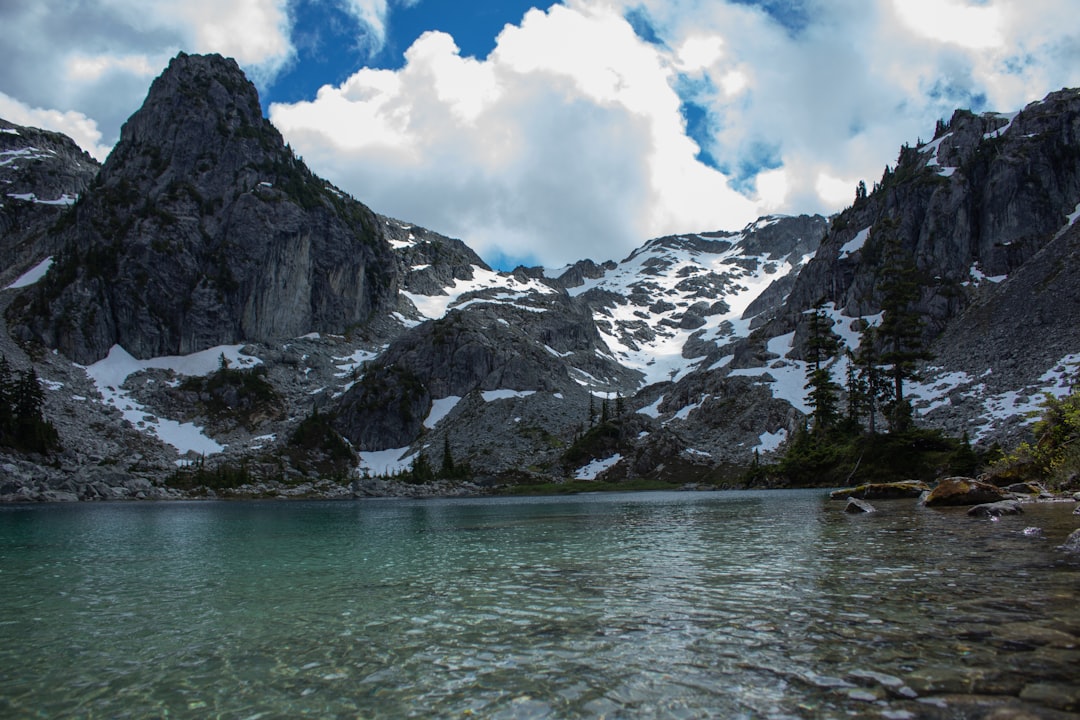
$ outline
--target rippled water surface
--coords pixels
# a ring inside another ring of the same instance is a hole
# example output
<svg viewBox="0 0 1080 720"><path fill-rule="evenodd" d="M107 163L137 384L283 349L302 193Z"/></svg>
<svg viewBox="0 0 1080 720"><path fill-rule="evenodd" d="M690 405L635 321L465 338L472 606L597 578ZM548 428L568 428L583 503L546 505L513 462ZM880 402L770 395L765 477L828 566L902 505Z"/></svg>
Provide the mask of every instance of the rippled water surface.
<svg viewBox="0 0 1080 720"><path fill-rule="evenodd" d="M1080 562L1055 548L1080 521L1071 504L1028 505L1025 515L996 522L916 507L913 501L881 502L878 515L848 516L821 491L595 495L566 498L404 501L117 504L0 507L0 717L455 717L982 718L1004 707L1026 708L1045 718L1080 707Z"/></svg>

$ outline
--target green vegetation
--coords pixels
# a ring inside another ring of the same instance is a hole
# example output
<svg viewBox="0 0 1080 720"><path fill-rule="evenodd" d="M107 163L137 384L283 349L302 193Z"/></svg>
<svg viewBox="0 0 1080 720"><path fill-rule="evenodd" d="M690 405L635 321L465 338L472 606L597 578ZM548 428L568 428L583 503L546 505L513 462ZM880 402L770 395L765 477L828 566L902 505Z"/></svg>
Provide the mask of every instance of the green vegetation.
<svg viewBox="0 0 1080 720"><path fill-rule="evenodd" d="M990 469L991 477L1000 484L1033 480L1044 484L1051 488L1064 490L1080 488L1080 385L1074 383L1069 394L1061 399L1049 393L1044 394L1043 407L1040 418L1032 427L1032 441L1021 443L1014 452L1003 457L993 464Z"/></svg>
<svg viewBox="0 0 1080 720"><path fill-rule="evenodd" d="M256 424L259 418L280 413L282 405L281 399L270 383L266 379L266 369L262 366L246 369L235 369L230 367L226 358L222 354L218 370L206 377L188 377L179 386L180 391L197 395L202 412L216 419L229 419L251 428Z"/></svg>
<svg viewBox="0 0 1080 720"><path fill-rule="evenodd" d="M314 474L343 482L358 461L355 451L333 426L333 417L319 412L318 408L314 408L311 413L298 425L289 438L285 452L293 466L305 474Z"/></svg>
<svg viewBox="0 0 1080 720"><path fill-rule="evenodd" d="M36 372L32 367L16 376L5 356L0 355L0 446L20 451L45 454L60 448L56 428L43 416L44 395Z"/></svg>

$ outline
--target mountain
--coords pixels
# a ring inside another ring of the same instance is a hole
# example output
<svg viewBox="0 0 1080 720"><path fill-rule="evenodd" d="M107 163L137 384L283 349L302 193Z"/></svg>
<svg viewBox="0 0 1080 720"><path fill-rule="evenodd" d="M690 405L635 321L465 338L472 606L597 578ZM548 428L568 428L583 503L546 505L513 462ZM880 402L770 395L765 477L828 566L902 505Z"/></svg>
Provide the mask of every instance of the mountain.
<svg viewBox="0 0 1080 720"><path fill-rule="evenodd" d="M735 352L740 360L754 353L799 375L808 310L820 301L827 305L837 333L851 349L857 345L857 328L881 312L881 290L887 280L883 258L890 246L912 260L919 285L918 310L923 320L923 337L935 358L923 368L922 379L910 389L922 421L986 441L1014 442L1024 431L1025 413L1037 407L1042 391L1068 392L1067 368L1080 359L1080 298L1071 272L1078 262L1076 221L1080 214L1080 90L1062 90L1013 114L956 112L949 121L939 123L934 140L902 149L895 167L887 167L880 182L833 219L817 253L799 275L779 312ZM746 373L764 362L735 363ZM843 377L845 362L837 364L837 377ZM786 393L774 385L775 396Z"/></svg>
<svg viewBox="0 0 1080 720"><path fill-rule="evenodd" d="M406 486L369 478L450 459L478 482L654 478L680 482L730 480L756 455L777 450L805 418L807 310L821 306L840 340L854 349L862 327L880 321L885 251L906 253L917 270L924 337L935 357L909 389L922 422L969 433L983 443L1015 440L1043 390L1063 392L1068 363L1080 360L1080 299L1075 283L1080 210L1079 91L1061 91L1012 115L956 113L931 142L903 148L896 165L837 216L764 217L739 231L712 231L651 239L623 260L582 260L563 269L526 268L497 273L461 241L376 213L312 173L261 115L256 91L231 59L181 54L155 81L104 165L99 167L64 137L0 123L9 191L0 215L6 225L0 248L11 259L0 295L0 350L18 372L33 367L45 385L45 413L58 429L63 450L49 459L0 450L1 498L171 497L182 484L281 480L278 492L309 492L316 477L352 480L357 492L402 492ZM843 378L843 357L831 369ZM332 482L326 492L351 492Z"/></svg>
<svg viewBox="0 0 1080 720"><path fill-rule="evenodd" d="M124 124L119 141L99 173L56 232L61 252L40 291L15 311L20 337L55 347L74 360L86 364L102 359L117 343L138 358L192 353L215 345L364 326L396 306L398 285L394 258L373 212L318 178L285 146L279 133L262 117L256 91L233 60L180 54L154 82L142 107Z"/></svg>
<svg viewBox="0 0 1080 720"><path fill-rule="evenodd" d="M5 286L17 278L11 274L17 269L49 255L56 250L50 228L87 188L101 166L68 137L58 133L19 126L0 119L0 286Z"/></svg>

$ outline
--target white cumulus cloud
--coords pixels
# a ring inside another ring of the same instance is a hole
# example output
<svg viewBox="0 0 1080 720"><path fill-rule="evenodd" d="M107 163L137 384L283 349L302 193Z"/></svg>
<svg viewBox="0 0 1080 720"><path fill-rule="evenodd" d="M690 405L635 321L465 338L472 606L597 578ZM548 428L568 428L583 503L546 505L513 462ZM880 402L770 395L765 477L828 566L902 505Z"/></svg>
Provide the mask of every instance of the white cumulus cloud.
<svg viewBox="0 0 1080 720"><path fill-rule="evenodd" d="M670 58L639 38L618 12L584 5L529 12L519 26L507 26L487 59L462 58L451 37L441 33L426 33L406 52L406 64L399 72L363 69L337 87L324 86L313 101L271 106L271 119L309 163L376 209L467 239L482 255L496 254L554 264L587 256L600 260L627 253L647 237L663 233L746 223L757 215L757 204L731 189L722 174L696 161L698 146L686 136Z"/></svg>

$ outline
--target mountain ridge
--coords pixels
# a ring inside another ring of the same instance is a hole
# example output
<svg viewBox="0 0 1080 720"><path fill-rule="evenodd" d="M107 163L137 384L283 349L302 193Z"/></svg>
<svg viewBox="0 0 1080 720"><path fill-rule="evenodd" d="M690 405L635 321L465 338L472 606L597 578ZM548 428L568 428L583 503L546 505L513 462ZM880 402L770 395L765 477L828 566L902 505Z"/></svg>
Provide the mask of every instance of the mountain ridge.
<svg viewBox="0 0 1080 720"><path fill-rule="evenodd" d="M47 382L47 411L59 421L65 448L59 469L34 486L52 492L79 473L115 474L107 488L143 479L159 490L179 463L242 464L257 478L299 482L315 471L290 443L304 419L323 412L360 457L335 470L359 488L365 476L391 474L448 450L478 478L716 478L782 446L806 414L804 351L806 310L825 300L833 331L852 346L860 325L876 315L880 245L888 234L908 248L926 277L920 305L938 360L912 390L922 421L958 431L971 428L984 443L1019 436L1023 413L1040 389L1061 389L1062 365L1079 350L1076 291L1067 283L1078 256L1080 91L1061 91L1012 115L956 113L931 142L905 148L875 186L837 216L764 217L740 230L693 233L651 239L620 261L583 260L557 271L520 267L509 273L494 271L463 242L374 212L309 171L259 112L257 93L233 61L217 56L180 56L158 78L103 167L77 191L79 202L15 233L20 270L51 256L46 275L0 292L6 322L0 346L20 367L32 363ZM214 414L201 396L172 391L175 382L216 372L218 354L226 367L260 372L279 400L254 415ZM616 420L619 432L601 439L593 431L604 416ZM1054 336L1026 360L1021 349L1041 335ZM1030 310L1041 319L1011 333ZM36 208L18 199L23 214Z"/></svg>

